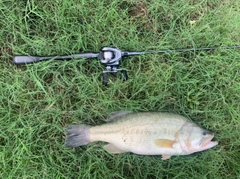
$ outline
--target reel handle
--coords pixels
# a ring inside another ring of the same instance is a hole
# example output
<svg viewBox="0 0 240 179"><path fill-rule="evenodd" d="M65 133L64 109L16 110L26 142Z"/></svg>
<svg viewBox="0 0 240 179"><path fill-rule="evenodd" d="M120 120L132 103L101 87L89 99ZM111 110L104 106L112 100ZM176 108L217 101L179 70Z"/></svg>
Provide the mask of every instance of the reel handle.
<svg viewBox="0 0 240 179"><path fill-rule="evenodd" d="M128 75L126 70L121 70L121 71L123 75L123 81L129 80L128 79Z"/></svg>
<svg viewBox="0 0 240 179"><path fill-rule="evenodd" d="M103 72L102 75L102 83L103 85L107 85L108 83L108 77L106 72Z"/></svg>
<svg viewBox="0 0 240 179"><path fill-rule="evenodd" d="M116 71L117 72L112 72L104 71L102 74L102 84L106 86L108 83L108 74L107 73L117 74L116 73L118 72ZM123 81L126 81L128 79L128 75L126 70L120 70L123 76Z"/></svg>

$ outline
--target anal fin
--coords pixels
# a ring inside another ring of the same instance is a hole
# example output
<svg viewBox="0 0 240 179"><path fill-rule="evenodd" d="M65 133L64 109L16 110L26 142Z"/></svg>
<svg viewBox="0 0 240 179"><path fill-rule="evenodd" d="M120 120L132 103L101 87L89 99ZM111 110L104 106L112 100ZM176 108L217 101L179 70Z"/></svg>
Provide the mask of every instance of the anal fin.
<svg viewBox="0 0 240 179"><path fill-rule="evenodd" d="M104 146L103 145L104 150L105 150L110 153L114 154L118 154L127 152L127 151L120 149L112 144L108 144Z"/></svg>

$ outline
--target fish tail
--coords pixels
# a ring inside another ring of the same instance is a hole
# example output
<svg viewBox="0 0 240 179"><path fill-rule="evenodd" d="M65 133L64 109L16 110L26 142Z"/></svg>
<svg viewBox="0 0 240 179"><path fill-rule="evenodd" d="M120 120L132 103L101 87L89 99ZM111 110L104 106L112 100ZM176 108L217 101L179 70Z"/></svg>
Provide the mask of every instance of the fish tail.
<svg viewBox="0 0 240 179"><path fill-rule="evenodd" d="M91 127L87 125L70 125L65 129L66 135L66 139L65 144L66 146L71 148L72 147L76 147L85 145L89 143L90 143L89 135L88 134L88 129Z"/></svg>

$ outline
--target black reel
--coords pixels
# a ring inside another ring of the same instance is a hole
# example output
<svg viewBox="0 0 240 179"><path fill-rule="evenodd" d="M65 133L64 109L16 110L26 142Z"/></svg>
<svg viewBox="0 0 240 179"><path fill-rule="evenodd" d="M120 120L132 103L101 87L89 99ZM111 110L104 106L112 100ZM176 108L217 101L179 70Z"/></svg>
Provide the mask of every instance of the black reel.
<svg viewBox="0 0 240 179"><path fill-rule="evenodd" d="M123 79L124 81L128 79L127 71L119 68L120 61L124 55L124 52L122 52L119 50L115 48L109 47L103 47L100 52L98 57L103 65L106 67L106 71L103 71L102 76L102 81L103 85L107 85L108 83L108 73L116 74L117 72L121 72L123 76Z"/></svg>

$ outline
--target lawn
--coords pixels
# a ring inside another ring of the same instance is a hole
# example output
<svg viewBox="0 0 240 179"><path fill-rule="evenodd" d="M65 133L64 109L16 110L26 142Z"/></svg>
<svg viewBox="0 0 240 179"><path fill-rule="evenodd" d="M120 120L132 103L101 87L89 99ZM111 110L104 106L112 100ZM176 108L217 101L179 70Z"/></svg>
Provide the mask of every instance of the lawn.
<svg viewBox="0 0 240 179"><path fill-rule="evenodd" d="M153 0L111 0L81 0L0 0L0 125L0 178L19 178L23 179L36 178L90 178L110 178L162 178L166 179L177 178L183 179L190 178L209 178L213 179L228 178L240 178L240 49L220 49L212 51L206 51L175 53L163 53L138 56L123 59L121 67L128 70L129 80L123 82L120 77L109 76L110 81L108 86L103 86L101 74L104 68L98 60L75 59L58 61L52 60L32 64L16 66L12 60L14 55L68 55L83 52L98 52L101 47L111 45L122 50L135 51L224 46L240 45L240 0L180 0L176 1L166 0L159 1ZM160 156L141 156L130 153L111 155L102 149L103 142L94 143L74 149L64 147L65 138L64 129L67 125L74 123L94 125L104 124L109 113L119 110L148 111L167 111L181 114L190 118L198 124L214 133L219 145L206 151L186 156L175 156L168 160L162 161Z"/></svg>

